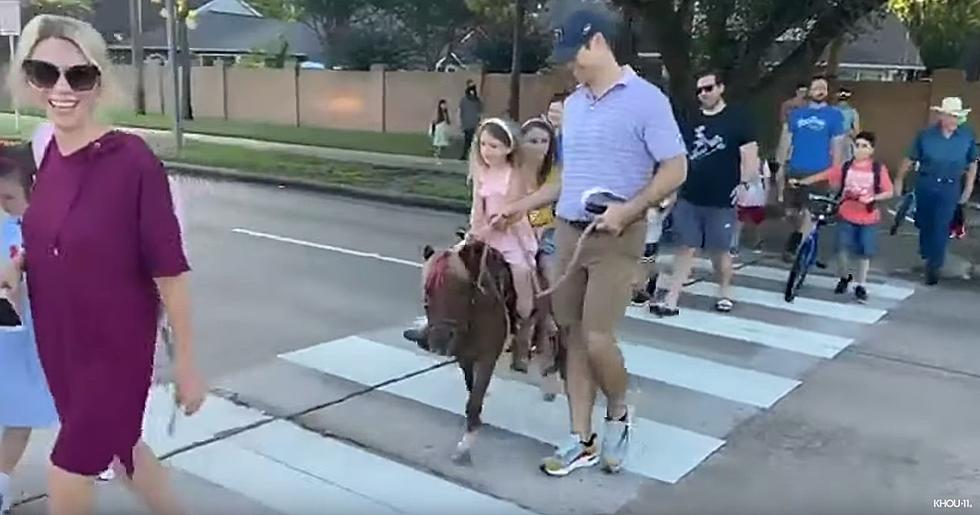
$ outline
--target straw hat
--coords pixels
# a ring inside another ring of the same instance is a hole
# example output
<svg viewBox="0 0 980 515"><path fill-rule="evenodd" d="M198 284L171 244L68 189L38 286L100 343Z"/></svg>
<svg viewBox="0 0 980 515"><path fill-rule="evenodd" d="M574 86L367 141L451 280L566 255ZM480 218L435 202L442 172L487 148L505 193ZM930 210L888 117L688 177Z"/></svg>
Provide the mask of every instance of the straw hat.
<svg viewBox="0 0 980 515"><path fill-rule="evenodd" d="M947 97L942 100L941 106L932 106L930 110L943 114L947 114L959 117L964 116L970 113L972 109L964 108L962 99L958 97Z"/></svg>

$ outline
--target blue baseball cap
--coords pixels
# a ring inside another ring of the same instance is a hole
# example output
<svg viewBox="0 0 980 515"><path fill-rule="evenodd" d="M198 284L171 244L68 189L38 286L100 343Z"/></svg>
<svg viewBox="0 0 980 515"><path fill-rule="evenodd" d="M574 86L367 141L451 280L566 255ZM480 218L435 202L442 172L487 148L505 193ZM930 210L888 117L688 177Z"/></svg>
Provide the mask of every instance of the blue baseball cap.
<svg viewBox="0 0 980 515"><path fill-rule="evenodd" d="M554 47L551 59L558 64L563 64L574 60L580 48L586 44L597 34L602 34L607 41L614 40L617 30L616 23L612 15L594 8L590 9L586 8L574 11L564 18L554 30Z"/></svg>

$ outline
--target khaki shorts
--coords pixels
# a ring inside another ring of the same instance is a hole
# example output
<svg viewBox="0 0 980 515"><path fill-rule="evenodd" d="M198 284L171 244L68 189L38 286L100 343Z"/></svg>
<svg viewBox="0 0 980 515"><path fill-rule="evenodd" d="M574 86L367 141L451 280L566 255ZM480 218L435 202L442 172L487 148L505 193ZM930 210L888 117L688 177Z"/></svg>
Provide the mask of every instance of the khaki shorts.
<svg viewBox="0 0 980 515"><path fill-rule="evenodd" d="M602 232L595 232L585 239L577 263L568 272L568 276L553 294L552 303L556 321L560 326L567 327L581 323L586 334L593 332L612 334L625 316L626 308L630 301L638 261L642 258L645 244L646 220L641 220L631 225L618 237ZM559 276L565 273L584 228L574 226L566 220L558 219L556 223L557 268L556 272Z"/></svg>

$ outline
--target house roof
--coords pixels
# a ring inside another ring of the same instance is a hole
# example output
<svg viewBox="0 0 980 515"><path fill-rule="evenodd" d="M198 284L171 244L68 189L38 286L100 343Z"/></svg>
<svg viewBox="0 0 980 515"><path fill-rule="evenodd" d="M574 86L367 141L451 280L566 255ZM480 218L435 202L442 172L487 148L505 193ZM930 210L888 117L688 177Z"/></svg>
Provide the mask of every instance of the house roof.
<svg viewBox="0 0 980 515"><path fill-rule="evenodd" d="M925 68L918 48L912 40L905 24L894 14L889 12L881 19L876 21L872 18L867 18L861 21L858 26L861 31L858 36L845 42L840 51L840 65L865 65L898 68ZM827 51L821 59L827 59Z"/></svg>
<svg viewBox="0 0 980 515"><path fill-rule="evenodd" d="M904 23L893 13L887 12L882 16L872 14L858 22L854 34L846 38L840 50L839 59L840 66L846 68L925 69L918 48L912 40ZM799 38L789 34L777 41L769 56L770 62L781 60L796 48ZM819 62L826 62L829 58L830 49L829 45L819 58Z"/></svg>
<svg viewBox="0 0 980 515"><path fill-rule="evenodd" d="M840 62L843 67L863 66L867 67L924 69L917 45L912 40L904 23L895 15L889 12L882 18L872 15L859 22L857 35L847 39L841 49ZM799 36L788 32L779 38L770 52L767 61L780 61L796 48ZM636 31L638 49L644 53L654 53L659 50L653 33L650 27L645 24ZM819 59L826 61L829 51L829 47Z"/></svg>
<svg viewBox="0 0 980 515"><path fill-rule="evenodd" d="M130 30L130 0L99 0L94 3L93 13L91 17L93 25L103 36L107 42L111 44L129 40ZM142 19L144 33L152 31L165 26L165 20L160 16L160 12L163 7L163 3L155 3L150 0L140 0L142 7ZM198 8L206 4L209 0L189 0L191 8Z"/></svg>
<svg viewBox="0 0 980 515"><path fill-rule="evenodd" d="M196 17L197 27L188 32L189 41L192 52L221 53L244 53L260 49L272 49L277 47L280 35L284 37L289 45L289 53L293 55L303 55L312 60L322 60L323 52L321 44L313 31L301 23L283 21L249 13L243 14L235 14L219 9L200 9ZM143 36L143 44L146 49L167 48L167 32L165 23L150 31L146 31ZM217 0L214 4L226 0ZM128 42L128 38L119 43Z"/></svg>

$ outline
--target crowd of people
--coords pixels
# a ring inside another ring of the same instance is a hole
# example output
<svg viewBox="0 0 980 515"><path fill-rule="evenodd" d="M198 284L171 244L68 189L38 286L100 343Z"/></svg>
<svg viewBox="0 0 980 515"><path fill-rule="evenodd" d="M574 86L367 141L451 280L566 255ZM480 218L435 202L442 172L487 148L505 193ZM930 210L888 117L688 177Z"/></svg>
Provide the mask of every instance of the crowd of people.
<svg viewBox="0 0 980 515"><path fill-rule="evenodd" d="M546 261L549 281L560 275L565 281L551 294L554 319L567 347L565 387L571 414L571 437L541 462L544 473L559 476L600 463L612 473L620 469L629 449L632 415L625 398L627 372L614 332L631 300L661 317L678 316L680 296L698 252L706 253L713 263L718 286L714 309L725 314L735 309L737 300L732 293L733 257L738 254L743 227L755 228L754 251L761 249L761 231L771 186L792 227L783 257L790 262L814 223L810 211L810 194L826 193L838 203L836 295L852 292L856 301L867 302L872 294L868 276L883 215L882 204L901 191L906 175L916 164L920 253L926 264L926 283L937 283L953 211L971 195L976 172L975 141L960 100L951 98L932 108L939 120L918 135L894 181L888 168L875 157L876 135L863 129L849 90L841 89L832 105L830 80L820 75L799 86L795 97L784 103L780 113L783 129L775 165L775 185L770 185L770 164L761 158L752 115L746 108L726 103L724 73L709 70L696 76L697 113L687 119L676 119L670 101L659 89L617 62L610 42L616 40L616 21L602 10L583 10L570 15L558 29L554 59L567 63L579 85L561 102L553 102L546 114L519 127L501 118L484 119L478 126L469 159L474 198L468 238L485 241L502 253L514 271L520 318L528 322L533 307L535 258ZM657 257L664 221L669 216L677 248L670 275L658 273ZM598 390L607 398L606 427L600 443L590 416ZM426 338L427 326L406 330L405 337L418 343ZM529 331L518 329L514 349L528 348ZM514 357L516 370L527 371L521 357Z"/></svg>

